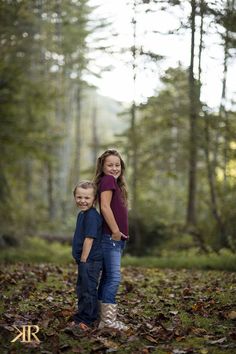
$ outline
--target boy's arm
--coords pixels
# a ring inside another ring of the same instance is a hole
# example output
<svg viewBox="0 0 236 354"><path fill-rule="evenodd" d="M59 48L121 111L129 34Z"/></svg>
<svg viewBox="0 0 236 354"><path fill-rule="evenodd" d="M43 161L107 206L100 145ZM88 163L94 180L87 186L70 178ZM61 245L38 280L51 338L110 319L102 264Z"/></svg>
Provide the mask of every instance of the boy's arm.
<svg viewBox="0 0 236 354"><path fill-rule="evenodd" d="M85 237L82 250L81 259L80 257L81 262L86 262L90 252L93 242L94 239L90 237Z"/></svg>
<svg viewBox="0 0 236 354"><path fill-rule="evenodd" d="M112 232L112 235L115 240L120 240L121 238L121 233L115 219L114 215L110 206L111 201L112 197L112 191L110 190L106 191L103 191L101 194L101 211L108 225Z"/></svg>

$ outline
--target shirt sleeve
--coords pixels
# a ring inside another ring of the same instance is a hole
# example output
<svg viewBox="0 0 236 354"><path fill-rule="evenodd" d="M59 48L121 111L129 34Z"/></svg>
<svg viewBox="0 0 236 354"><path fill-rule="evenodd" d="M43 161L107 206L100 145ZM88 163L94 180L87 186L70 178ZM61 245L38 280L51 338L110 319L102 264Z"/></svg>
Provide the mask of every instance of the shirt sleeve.
<svg viewBox="0 0 236 354"><path fill-rule="evenodd" d="M103 176L101 180L99 189L100 193L104 191L112 190L116 190L116 182L115 177L108 175L104 175L106 176Z"/></svg>
<svg viewBox="0 0 236 354"><path fill-rule="evenodd" d="M98 212L94 211L96 210L90 209L86 214L84 221L84 235L82 236L86 237L97 238L100 226L101 226L101 221L99 217L100 216L95 214Z"/></svg>

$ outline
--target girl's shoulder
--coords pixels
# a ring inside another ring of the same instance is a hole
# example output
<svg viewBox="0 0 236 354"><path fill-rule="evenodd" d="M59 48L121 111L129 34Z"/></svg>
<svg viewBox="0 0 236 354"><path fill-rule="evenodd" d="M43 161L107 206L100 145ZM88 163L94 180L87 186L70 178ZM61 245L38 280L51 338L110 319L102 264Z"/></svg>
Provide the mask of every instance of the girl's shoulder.
<svg viewBox="0 0 236 354"><path fill-rule="evenodd" d="M104 175L102 176L100 181L116 181L115 177L111 175Z"/></svg>
<svg viewBox="0 0 236 354"><path fill-rule="evenodd" d="M110 189L115 190L116 188L117 182L114 176L110 175L105 175L101 177L99 188L101 190L108 190Z"/></svg>

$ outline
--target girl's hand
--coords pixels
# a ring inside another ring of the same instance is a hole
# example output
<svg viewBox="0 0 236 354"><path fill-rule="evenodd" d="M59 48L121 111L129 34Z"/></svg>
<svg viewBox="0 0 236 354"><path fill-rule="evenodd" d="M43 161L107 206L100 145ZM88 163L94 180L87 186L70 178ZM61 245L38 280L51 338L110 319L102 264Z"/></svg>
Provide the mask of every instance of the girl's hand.
<svg viewBox="0 0 236 354"><path fill-rule="evenodd" d="M129 236L122 233L121 234L121 240L128 240L129 238Z"/></svg>
<svg viewBox="0 0 236 354"><path fill-rule="evenodd" d="M112 233L112 239L116 241L120 241L121 239L121 233L119 230L118 232Z"/></svg>

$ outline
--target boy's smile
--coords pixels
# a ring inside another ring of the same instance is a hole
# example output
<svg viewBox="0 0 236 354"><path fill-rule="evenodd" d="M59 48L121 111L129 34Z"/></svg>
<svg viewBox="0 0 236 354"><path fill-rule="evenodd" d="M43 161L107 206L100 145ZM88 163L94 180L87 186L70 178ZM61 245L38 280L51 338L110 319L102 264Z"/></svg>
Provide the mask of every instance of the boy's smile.
<svg viewBox="0 0 236 354"><path fill-rule="evenodd" d="M75 196L75 201L77 206L81 211L85 211L93 207L94 201L95 201L94 190L93 188L84 189L84 188L79 187L76 189Z"/></svg>

